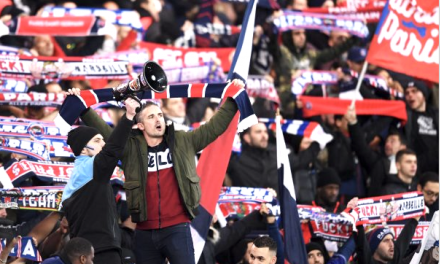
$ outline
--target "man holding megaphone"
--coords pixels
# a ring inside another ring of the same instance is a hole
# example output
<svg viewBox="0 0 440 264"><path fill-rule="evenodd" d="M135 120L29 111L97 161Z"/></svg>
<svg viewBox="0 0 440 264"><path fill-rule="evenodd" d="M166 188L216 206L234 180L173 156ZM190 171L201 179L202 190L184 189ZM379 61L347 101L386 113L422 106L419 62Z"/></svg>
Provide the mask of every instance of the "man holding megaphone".
<svg viewBox="0 0 440 264"><path fill-rule="evenodd" d="M209 122L190 132L175 131L173 124L166 125L161 108L153 102L148 102L141 107L136 117L137 128L132 130L132 134L127 141L122 159L122 165L126 179L124 186L127 194L127 203L131 216L131 220L137 224L135 238L135 245L136 263L161 264L167 259L174 264L195 264L194 249L190 229L190 221L197 216L201 192L199 183L200 179L196 171L195 155L211 143L226 130L237 112L238 108L233 98L227 98L224 104ZM145 68L142 74L127 85L118 86L114 89L116 98L119 94L123 97L141 90L146 86L155 91L160 91L166 88L166 74L154 65L149 72ZM110 128L90 107L80 116L87 125L97 128L105 139L111 132ZM79 89L70 89L69 94L79 94ZM244 83L238 80L234 80L235 84L244 87Z"/></svg>

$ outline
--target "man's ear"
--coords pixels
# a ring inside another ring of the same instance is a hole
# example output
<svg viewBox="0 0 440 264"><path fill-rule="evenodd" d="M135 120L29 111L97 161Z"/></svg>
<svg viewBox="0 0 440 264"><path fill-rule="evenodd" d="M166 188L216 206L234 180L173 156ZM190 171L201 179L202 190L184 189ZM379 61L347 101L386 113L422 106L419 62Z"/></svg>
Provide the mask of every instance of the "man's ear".
<svg viewBox="0 0 440 264"><path fill-rule="evenodd" d="M250 144L250 137L249 133L247 133L243 135L243 140L248 144Z"/></svg>
<svg viewBox="0 0 440 264"><path fill-rule="evenodd" d="M137 123L137 125L138 129L142 131L146 129L145 128L143 124L141 123Z"/></svg>
<svg viewBox="0 0 440 264"><path fill-rule="evenodd" d="M85 264L86 262L86 256L85 255L81 255L80 258L80 262L81 264Z"/></svg>
<svg viewBox="0 0 440 264"><path fill-rule="evenodd" d="M273 256L270 262L270 264L275 264L277 260L277 257L275 256Z"/></svg>
<svg viewBox="0 0 440 264"><path fill-rule="evenodd" d="M417 191L422 192L422 186L419 184L417 184Z"/></svg>

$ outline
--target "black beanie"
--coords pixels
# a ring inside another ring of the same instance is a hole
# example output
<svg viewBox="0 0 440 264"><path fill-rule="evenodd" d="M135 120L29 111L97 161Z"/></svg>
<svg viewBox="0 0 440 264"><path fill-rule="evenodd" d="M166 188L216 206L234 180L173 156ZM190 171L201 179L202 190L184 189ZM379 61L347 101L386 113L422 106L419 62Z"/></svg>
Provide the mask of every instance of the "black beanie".
<svg viewBox="0 0 440 264"><path fill-rule="evenodd" d="M324 253L324 251L321 245L315 242L309 242L311 243L306 244L306 248L307 254L314 250L319 250L323 255Z"/></svg>
<svg viewBox="0 0 440 264"><path fill-rule="evenodd" d="M341 182L341 181L336 171L332 168L326 168L324 169L318 173L317 187L323 187L330 184L335 184L340 186Z"/></svg>
<svg viewBox="0 0 440 264"><path fill-rule="evenodd" d="M69 145L73 152L75 156L79 156L81 152L86 145L95 135L100 134L98 130L96 128L84 126L80 126L68 132L67 144Z"/></svg>
<svg viewBox="0 0 440 264"><path fill-rule="evenodd" d="M430 93L429 89L424 82L417 80L412 80L410 81L404 85L404 90L405 90L410 87L414 87L420 91L421 91L424 96L425 100L428 100Z"/></svg>

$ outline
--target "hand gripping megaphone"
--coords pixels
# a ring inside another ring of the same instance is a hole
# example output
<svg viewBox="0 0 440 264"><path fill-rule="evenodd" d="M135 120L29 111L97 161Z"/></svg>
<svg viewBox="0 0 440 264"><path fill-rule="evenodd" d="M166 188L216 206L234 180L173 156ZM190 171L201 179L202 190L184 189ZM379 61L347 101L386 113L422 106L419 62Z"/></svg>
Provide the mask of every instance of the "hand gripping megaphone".
<svg viewBox="0 0 440 264"><path fill-rule="evenodd" d="M136 93L143 91L151 90L158 93L164 92L166 89L168 84L167 77L164 71L160 65L153 61L147 61L143 67L142 73L132 80L127 83L121 84L114 88L113 89L113 93L116 100L119 101L126 99L128 97L132 97L140 103L140 99L136 97ZM140 109L136 109L137 113Z"/></svg>

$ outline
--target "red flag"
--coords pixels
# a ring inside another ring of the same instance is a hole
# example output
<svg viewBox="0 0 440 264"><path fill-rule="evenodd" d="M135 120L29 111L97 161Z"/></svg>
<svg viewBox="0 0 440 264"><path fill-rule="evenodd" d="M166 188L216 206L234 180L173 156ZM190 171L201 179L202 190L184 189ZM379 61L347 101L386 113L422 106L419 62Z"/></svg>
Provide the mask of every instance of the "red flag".
<svg viewBox="0 0 440 264"><path fill-rule="evenodd" d="M397 101L370 99L366 99L362 100L356 101L356 113L359 115L381 115L394 117L400 119L405 123L407 119L407 115L404 102L399 100ZM335 98L328 98L304 96L301 96L300 99L303 103L303 113L304 117L309 117L324 114L345 114L352 100L343 100Z"/></svg>
<svg viewBox="0 0 440 264"><path fill-rule="evenodd" d="M428 10L421 10L422 5L412 5L412 1L389 1L384 8L367 57L367 61L373 64L395 71L419 78L439 83L439 41L438 16L438 11L439 5L437 1L423 1L419 0L418 2L436 2L436 8ZM424 4L423 7L428 7L433 6Z"/></svg>

